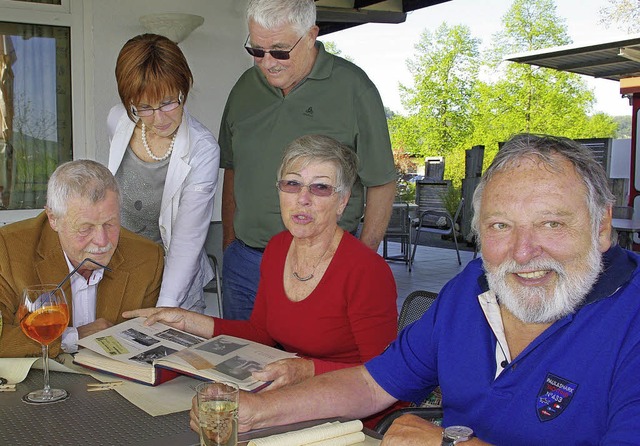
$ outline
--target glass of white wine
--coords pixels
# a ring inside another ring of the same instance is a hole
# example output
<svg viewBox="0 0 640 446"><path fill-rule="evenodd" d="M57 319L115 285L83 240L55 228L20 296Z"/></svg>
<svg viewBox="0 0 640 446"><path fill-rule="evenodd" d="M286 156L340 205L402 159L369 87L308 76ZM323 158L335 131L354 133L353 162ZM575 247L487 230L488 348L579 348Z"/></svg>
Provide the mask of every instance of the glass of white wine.
<svg viewBox="0 0 640 446"><path fill-rule="evenodd" d="M237 446L238 425L237 425L239 388L236 384L228 382L205 382L199 384L196 389L199 413L200 437L200 446Z"/></svg>

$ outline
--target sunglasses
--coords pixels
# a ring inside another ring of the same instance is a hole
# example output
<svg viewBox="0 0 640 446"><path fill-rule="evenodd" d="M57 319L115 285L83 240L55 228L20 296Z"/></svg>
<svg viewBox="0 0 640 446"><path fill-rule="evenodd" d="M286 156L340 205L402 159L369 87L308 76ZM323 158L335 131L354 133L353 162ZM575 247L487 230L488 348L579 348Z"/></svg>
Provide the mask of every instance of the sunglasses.
<svg viewBox="0 0 640 446"><path fill-rule="evenodd" d="M156 111L160 111L166 113L170 112L174 110L180 106L183 100L183 96L181 91L177 100L165 103L156 108L146 106L139 109L132 105L131 106L131 111L134 116L141 117L145 117L152 116Z"/></svg>
<svg viewBox="0 0 640 446"><path fill-rule="evenodd" d="M336 187L328 184L318 183L304 184L298 181L292 180L279 180L276 184L277 189L282 192L295 194L300 193L303 187L308 188L309 192L315 196L324 197L329 197L339 190Z"/></svg>
<svg viewBox="0 0 640 446"><path fill-rule="evenodd" d="M253 57L262 58L268 53L275 59L280 60L286 60L290 59L290 53L297 45L305 35L304 33L293 46L290 50L265 50L251 47L247 45L250 36L248 36L245 42L244 46L247 52Z"/></svg>

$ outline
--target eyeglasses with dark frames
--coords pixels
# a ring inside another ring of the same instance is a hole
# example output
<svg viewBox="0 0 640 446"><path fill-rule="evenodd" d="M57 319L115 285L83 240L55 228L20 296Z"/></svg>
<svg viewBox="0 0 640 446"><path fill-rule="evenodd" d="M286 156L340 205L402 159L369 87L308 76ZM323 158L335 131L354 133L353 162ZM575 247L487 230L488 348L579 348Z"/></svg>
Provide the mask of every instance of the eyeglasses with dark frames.
<svg viewBox="0 0 640 446"><path fill-rule="evenodd" d="M276 188L282 192L294 194L301 192L302 188L306 187L312 195L322 197L328 197L339 191L338 187L322 183L318 183L304 184L295 180L280 180L276 182Z"/></svg>
<svg viewBox="0 0 640 446"><path fill-rule="evenodd" d="M180 91L178 99L173 101L167 102L163 104L156 108L146 106L139 109L133 105L131 105L131 111L134 116L141 117L145 117L152 116L156 111L160 111L166 113L173 111L181 105L183 101L183 96Z"/></svg>
<svg viewBox="0 0 640 446"><path fill-rule="evenodd" d="M286 60L290 59L290 53L298 44L305 35L304 33L289 50L266 50L252 47L247 45L250 36L247 36L244 46L247 52L252 56L258 58L263 58L268 52L274 59L281 60Z"/></svg>

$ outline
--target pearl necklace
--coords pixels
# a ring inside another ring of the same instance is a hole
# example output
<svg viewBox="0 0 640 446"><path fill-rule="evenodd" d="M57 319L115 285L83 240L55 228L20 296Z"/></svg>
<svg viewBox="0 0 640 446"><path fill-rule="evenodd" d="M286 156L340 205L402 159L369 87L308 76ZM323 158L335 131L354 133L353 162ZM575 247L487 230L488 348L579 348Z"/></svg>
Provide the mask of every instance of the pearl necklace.
<svg viewBox="0 0 640 446"><path fill-rule="evenodd" d="M142 143L149 157L156 161L163 161L167 159L171 154L173 150L177 134L177 130L175 131L170 144L166 152L163 156L159 157L153 154L148 144L146 136L146 127L143 121L141 128L141 137Z"/></svg>

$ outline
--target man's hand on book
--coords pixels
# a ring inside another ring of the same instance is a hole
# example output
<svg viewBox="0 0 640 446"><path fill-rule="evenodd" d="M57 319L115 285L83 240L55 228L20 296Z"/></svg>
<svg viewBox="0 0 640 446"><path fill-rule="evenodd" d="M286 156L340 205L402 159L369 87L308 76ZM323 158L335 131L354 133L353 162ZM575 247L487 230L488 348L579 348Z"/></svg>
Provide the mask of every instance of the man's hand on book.
<svg viewBox="0 0 640 446"><path fill-rule="evenodd" d="M314 364L312 360L298 358L284 359L273 362L267 365L260 371L256 371L252 372L252 377L264 382L272 382L263 391L273 390L284 386L298 383L314 376L315 372Z"/></svg>
<svg viewBox="0 0 640 446"><path fill-rule="evenodd" d="M172 327L207 339L213 337L214 323L213 318L209 316L179 308L155 307L122 312L123 318L146 317L144 325L151 326L157 321Z"/></svg>

